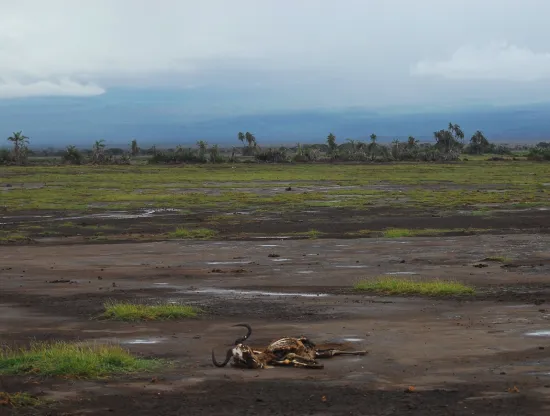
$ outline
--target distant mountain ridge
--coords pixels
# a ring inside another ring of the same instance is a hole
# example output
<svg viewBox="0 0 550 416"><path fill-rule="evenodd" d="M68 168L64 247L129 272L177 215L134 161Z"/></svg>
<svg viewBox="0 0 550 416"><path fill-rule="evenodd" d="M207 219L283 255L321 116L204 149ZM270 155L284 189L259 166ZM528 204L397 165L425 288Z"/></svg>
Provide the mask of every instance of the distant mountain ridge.
<svg viewBox="0 0 550 416"><path fill-rule="evenodd" d="M177 95L166 97L160 95L155 97L131 95L104 95L104 96L81 98L58 97L54 99L41 98L22 100L0 100L0 148L3 142L1 135L7 137L14 131L23 130L24 134L31 138L31 146L63 146L69 144L86 146L98 139L104 138L108 145L127 145L133 137L143 146L179 144L194 145L197 140L203 140L223 146L240 145L236 133L249 131L256 135L259 145L323 142L330 131L335 134L339 143L344 142L346 138L367 140L371 133L376 133L381 142L388 142L395 138L404 139L411 135L422 141L433 141L433 131L446 128L449 122L460 124L468 138L479 128L491 141L522 143L545 141L550 139L550 103L503 107L482 107L458 110L405 112L377 111L357 109L293 111L230 116L221 114L209 117L195 115L186 111Z"/></svg>

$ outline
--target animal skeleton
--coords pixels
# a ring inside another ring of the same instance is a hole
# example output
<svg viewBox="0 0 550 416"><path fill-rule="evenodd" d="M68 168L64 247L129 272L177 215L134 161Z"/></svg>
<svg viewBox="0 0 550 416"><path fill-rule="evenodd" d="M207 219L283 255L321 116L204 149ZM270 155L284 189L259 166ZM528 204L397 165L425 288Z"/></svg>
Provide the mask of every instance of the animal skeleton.
<svg viewBox="0 0 550 416"><path fill-rule="evenodd" d="M314 369L323 369L324 365L316 360L322 358L329 358L340 355L365 355L367 351L345 351L334 349L318 349L313 342L303 336L298 338L288 337L281 338L271 343L263 350L254 350L243 342L249 338L252 332L250 325L244 323L233 325L245 327L248 331L246 335L240 338L235 341L235 346L227 351L225 360L221 363L217 362L215 357L214 350L212 350L212 362L217 367L224 367L232 360L231 365L238 368L255 369L263 369L270 365L276 366L290 366Z"/></svg>

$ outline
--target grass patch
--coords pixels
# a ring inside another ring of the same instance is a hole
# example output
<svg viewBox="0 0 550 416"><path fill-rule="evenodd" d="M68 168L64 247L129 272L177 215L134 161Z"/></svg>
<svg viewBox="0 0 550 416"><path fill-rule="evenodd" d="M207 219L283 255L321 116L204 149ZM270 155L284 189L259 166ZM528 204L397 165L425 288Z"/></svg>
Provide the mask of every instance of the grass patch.
<svg viewBox="0 0 550 416"><path fill-rule="evenodd" d="M467 163L446 164L408 163L350 165L342 164L305 164L301 165L251 164L190 165L180 169L167 166L136 165L128 166L52 166L0 167L0 181L16 184L27 183L46 183L43 187L34 189L16 188L2 194L2 205L9 211L43 209L84 211L91 207L122 210L147 207L196 209L243 210L250 208L280 211L286 209L305 209L317 206L336 206L358 208L374 205L395 206L424 209L430 208L467 210L513 203L519 206L536 206L549 203L550 189L541 185L542 178L550 177L550 165L530 162L499 163L471 160ZM267 194L260 192L266 188L285 186L289 183L330 187L323 190L303 192L275 192ZM403 191L383 191L362 187L381 184L404 185ZM341 190L334 188L335 184L360 188ZM495 184L501 187L500 192L491 192Z"/></svg>
<svg viewBox="0 0 550 416"><path fill-rule="evenodd" d="M209 229L205 228L189 229L183 228L179 228L174 231L168 234L170 238L191 239L209 239L215 237L218 233L214 230Z"/></svg>
<svg viewBox="0 0 550 416"><path fill-rule="evenodd" d="M36 407L44 403L44 401L25 392L9 393L4 392L0 392L0 406L6 406L15 408L28 407Z"/></svg>
<svg viewBox="0 0 550 416"><path fill-rule="evenodd" d="M319 238L322 234L319 230L314 229L310 229L310 230L304 233L304 235L308 237L310 239L315 239Z"/></svg>
<svg viewBox="0 0 550 416"><path fill-rule="evenodd" d="M7 348L0 350L0 374L9 375L26 375L63 376L71 378L94 378L103 377L111 374L130 373L149 370L156 367L157 360L147 360L135 357L126 350L119 346L102 344L89 346L63 342L43 343L32 343L29 348L16 350Z"/></svg>
<svg viewBox="0 0 550 416"><path fill-rule="evenodd" d="M25 234L18 232L14 232L0 231L0 244L18 243L24 241L28 242L33 240Z"/></svg>
<svg viewBox="0 0 550 416"><path fill-rule="evenodd" d="M104 305L105 311L102 315L103 318L116 320L129 321L146 321L191 318L196 317L202 310L192 306L172 304L152 305L108 302Z"/></svg>
<svg viewBox="0 0 550 416"><path fill-rule="evenodd" d="M358 291L369 291L386 294L395 295L417 294L433 296L444 295L457 295L472 294L476 291L471 287L455 281L434 280L432 281L416 281L409 279L404 279L385 276L372 279L362 280L355 285L354 289Z"/></svg>
<svg viewBox="0 0 550 416"><path fill-rule="evenodd" d="M512 261L512 259L508 257L502 256L490 256L485 258L481 261L496 262L507 263Z"/></svg>

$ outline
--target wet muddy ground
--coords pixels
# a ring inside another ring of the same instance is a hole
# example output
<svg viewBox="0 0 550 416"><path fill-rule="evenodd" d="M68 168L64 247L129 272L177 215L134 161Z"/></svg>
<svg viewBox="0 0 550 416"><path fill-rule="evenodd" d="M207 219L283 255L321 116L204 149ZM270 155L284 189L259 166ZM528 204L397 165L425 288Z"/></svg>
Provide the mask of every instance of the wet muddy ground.
<svg viewBox="0 0 550 416"><path fill-rule="evenodd" d="M3 377L3 391L27 391L57 400L53 405L30 410L20 409L19 414L58 415L110 414L119 415L265 415L545 415L550 411L550 235L535 231L548 227L548 214L532 213L510 216L501 222L514 233L404 238L335 238L309 239L274 238L204 241L161 241L82 244L73 245L57 240L0 247L0 331L2 344L24 346L34 339L107 342L119 342L136 354L173 360L173 367L150 374L119 377L98 381L81 381L32 377ZM245 321L254 328L250 343L259 347L278 337L306 335L319 344L339 345L343 349L367 349L368 355L360 357L336 357L326 361L324 370L277 368L255 371L213 367L210 357L212 347L220 358L241 331L231 325ZM352 291L353 284L362 278L382 275L404 276L417 279L452 278L476 286L476 296L437 298L371 295ZM167 301L198 305L207 312L199 318L175 322L128 323L97 320L104 302L111 299L145 302ZM400 217L404 225L419 219ZM424 214L425 222L441 220ZM0 406L0 415L10 410Z"/></svg>
<svg viewBox="0 0 550 416"><path fill-rule="evenodd" d="M434 230L439 234L449 236L479 234L507 235L512 234L546 234L550 232L550 207L520 209L498 206L481 211L474 207L467 207L462 210L445 211L440 209L421 210L411 207L391 208L387 207L371 207L367 210L345 208L319 207L297 211L259 211L252 209L237 211L204 210L195 212L182 209L148 209L119 211L91 210L87 212L34 211L20 212L9 215L0 215L0 245L28 244L53 245L68 245L112 242L111 243L163 241L172 238L170 234L178 228L193 229L204 228L215 231L217 240L253 240L285 237L289 239L306 238L313 232L324 238L355 238L380 237L382 232L389 228L397 228L415 230Z"/></svg>

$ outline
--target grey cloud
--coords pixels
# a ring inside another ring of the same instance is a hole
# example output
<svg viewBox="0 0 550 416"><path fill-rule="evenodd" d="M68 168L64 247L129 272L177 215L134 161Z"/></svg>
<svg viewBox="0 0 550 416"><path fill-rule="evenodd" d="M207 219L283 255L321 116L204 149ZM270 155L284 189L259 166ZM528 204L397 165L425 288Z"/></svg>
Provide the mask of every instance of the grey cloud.
<svg viewBox="0 0 550 416"><path fill-rule="evenodd" d="M258 105L269 106L269 102L299 106L379 105L488 100L499 90L499 99L525 100L532 91L550 92L543 81L550 66L546 44L550 31L546 21L550 6L547 0L352 0L232 0L203 0L194 2L175 0L85 0L77 2L73 0L0 0L0 86L0 97L66 93L91 95L120 86L191 88L234 88L238 100L246 100L247 91L263 91L250 100L250 109ZM508 82L518 80L539 85L538 89L502 88ZM495 42L502 41L517 47L497 48ZM487 85L474 82L479 79L492 81Z"/></svg>
<svg viewBox="0 0 550 416"><path fill-rule="evenodd" d="M526 48L521 48L515 45L511 45L504 42L500 43L493 42L481 47L466 45L458 49L448 60L438 61L421 61L412 67L411 74L421 76L438 76L453 80L458 79L475 79L498 80L529 82L550 78L550 53L544 52L538 53Z"/></svg>

